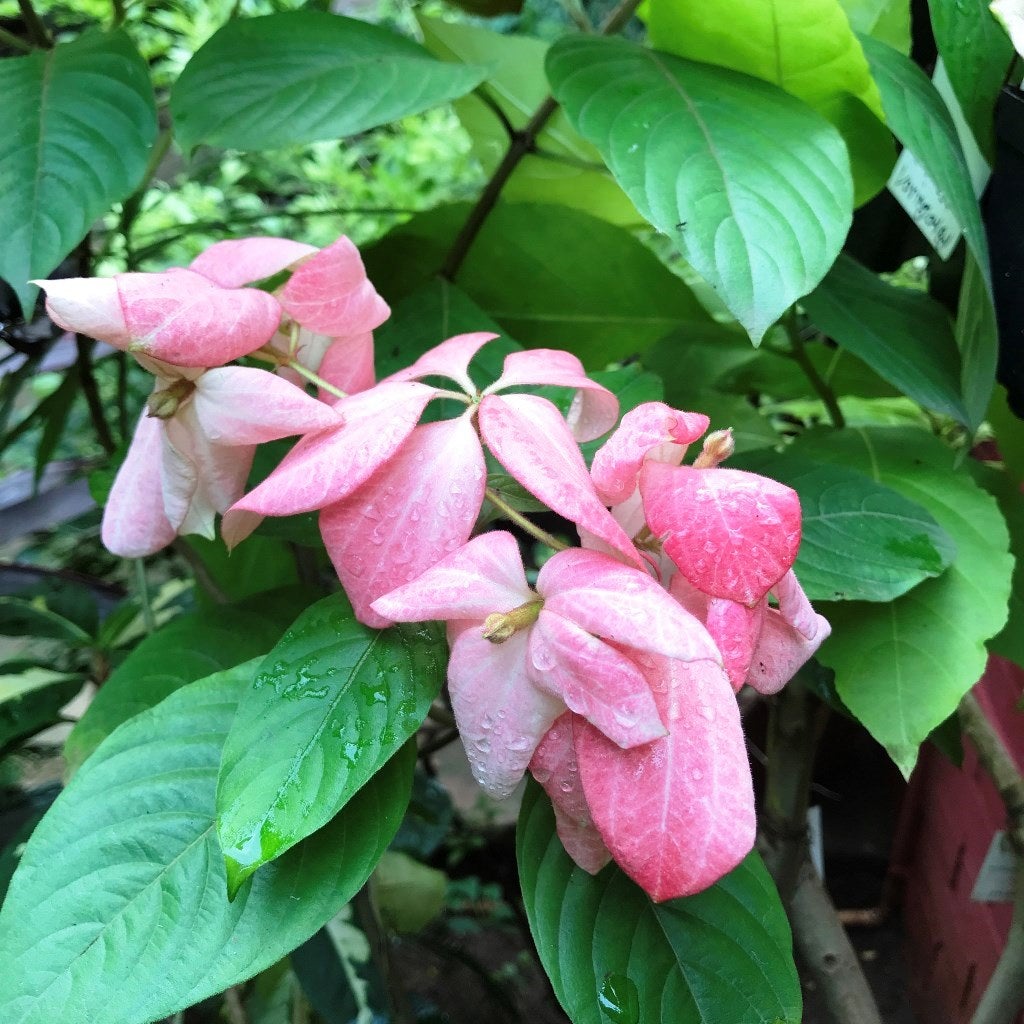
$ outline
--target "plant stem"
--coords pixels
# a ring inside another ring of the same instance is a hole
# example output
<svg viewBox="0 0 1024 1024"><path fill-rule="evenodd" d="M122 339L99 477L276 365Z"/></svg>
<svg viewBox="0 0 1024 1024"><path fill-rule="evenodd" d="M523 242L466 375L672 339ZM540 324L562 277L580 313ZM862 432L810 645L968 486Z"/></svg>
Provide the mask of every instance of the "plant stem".
<svg viewBox="0 0 1024 1024"><path fill-rule="evenodd" d="M970 1024L1009 1024L1024 1007L1024 857L1018 855L1015 879L1015 896L1012 920L1006 944Z"/></svg>
<svg viewBox="0 0 1024 1024"><path fill-rule="evenodd" d="M248 1024L248 1017L245 1011L238 986L232 986L224 992L224 1005L227 1018L231 1024Z"/></svg>
<svg viewBox="0 0 1024 1024"><path fill-rule="evenodd" d="M812 387L821 399L827 410L833 427L841 430L845 425L845 419L834 392L815 367L808 354L797 323L795 307L791 307L784 320L790 343L792 355L805 374Z"/></svg>
<svg viewBox="0 0 1024 1024"><path fill-rule="evenodd" d="M497 101L489 94L484 86L479 86L474 90L474 94L491 110L502 125L510 140L514 139L516 134L516 130L503 109Z"/></svg>
<svg viewBox="0 0 1024 1024"><path fill-rule="evenodd" d="M48 49L53 48L53 41L43 22L35 10L31 0L18 0L19 7L26 30L34 43L41 48Z"/></svg>
<svg viewBox="0 0 1024 1024"><path fill-rule="evenodd" d="M353 898L353 905L359 925L366 936L370 946L371 956L380 974L389 1005L391 1021L395 1024L412 1024L414 1018L407 1003L405 992L392 962L389 938L379 916L369 881Z"/></svg>
<svg viewBox="0 0 1024 1024"><path fill-rule="evenodd" d="M0 43L25 53L29 53L33 52L33 46L13 33L0 26Z"/></svg>
<svg viewBox="0 0 1024 1024"><path fill-rule="evenodd" d="M128 271L137 271L140 260L134 249L131 237L131 231L151 182L170 147L173 135L169 129L164 129L159 134L153 146L139 186L123 203L118 223L118 230L124 238L125 246L125 264Z"/></svg>
<svg viewBox="0 0 1024 1024"><path fill-rule="evenodd" d="M294 359L288 356L269 345L266 345L251 354L254 358L261 358L278 366L285 366L291 369L308 381L339 399L348 397L347 393L339 389Z"/></svg>
<svg viewBox="0 0 1024 1024"><path fill-rule="evenodd" d="M439 273L444 280L453 282L479 233L496 203L502 190L521 160L535 149L537 138L559 106L550 95L542 101L523 129L512 132L509 147L481 194L447 253ZM627 23L639 5L640 0L622 0L598 29L599 35L611 35Z"/></svg>
<svg viewBox="0 0 1024 1024"><path fill-rule="evenodd" d="M124 23L126 16L126 12L124 0L112 0L112 6L113 16L112 23L114 28L118 28Z"/></svg>
<svg viewBox="0 0 1024 1024"><path fill-rule="evenodd" d="M509 520L539 541L556 551L567 550L569 546L537 526L530 520L507 504L495 491L488 487L485 491L485 497Z"/></svg>
<svg viewBox="0 0 1024 1024"><path fill-rule="evenodd" d="M156 624L150 600L147 581L145 573L145 564L143 558L135 558L134 563L135 579L137 596L140 603L144 626L147 634L152 634L156 628Z"/></svg>

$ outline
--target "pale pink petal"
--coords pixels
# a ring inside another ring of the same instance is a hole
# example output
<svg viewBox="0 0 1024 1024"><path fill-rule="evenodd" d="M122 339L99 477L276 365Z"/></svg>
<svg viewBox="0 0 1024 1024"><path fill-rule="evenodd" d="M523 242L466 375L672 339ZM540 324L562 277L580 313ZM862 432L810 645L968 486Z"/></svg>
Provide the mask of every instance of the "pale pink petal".
<svg viewBox="0 0 1024 1024"><path fill-rule="evenodd" d="M177 269L155 274L137 273L121 274L115 278L131 343L128 349L177 365L193 367L223 365L258 349L275 334L282 311L274 297L253 288L223 289L194 271Z"/></svg>
<svg viewBox="0 0 1024 1024"><path fill-rule="evenodd" d="M576 716L568 711L556 721L538 746L530 763L530 772L551 799L555 815L556 831L567 853L579 867L591 874L596 874L610 861L611 856L593 822L585 799L579 774L573 736L573 723Z"/></svg>
<svg viewBox="0 0 1024 1024"><path fill-rule="evenodd" d="M746 679L767 607L766 598L751 608L727 599L713 598L708 603L706 623L707 629L722 653L725 666L734 690L738 691Z"/></svg>
<svg viewBox="0 0 1024 1024"><path fill-rule="evenodd" d="M831 628L827 620L814 612L794 574L790 572L773 590L779 600L779 609L767 609L745 682L761 693L770 694L778 692L809 659L830 634Z"/></svg>
<svg viewBox="0 0 1024 1024"><path fill-rule="evenodd" d="M660 719L648 683L635 663L617 650L571 622L544 608L529 631L529 667L531 676L538 686L560 698L568 708L583 716L621 747L630 747L645 743L664 735L666 730Z"/></svg>
<svg viewBox="0 0 1024 1024"><path fill-rule="evenodd" d="M393 621L472 620L479 631L483 620L492 613L507 612L537 597L528 586L517 541L509 532L494 531L480 535L437 563L412 582L398 588L373 603L373 610Z"/></svg>
<svg viewBox="0 0 1024 1024"><path fill-rule="evenodd" d="M220 444L207 436L198 416L196 402L185 404L170 422L169 436L181 440L180 431L187 431L188 440L180 443L188 444L188 456L197 478L196 490L190 509L191 520L202 525L199 529L186 529L187 521L179 528L182 533L200 532L206 535L212 532L212 513L222 514L243 495L256 450L256 444Z"/></svg>
<svg viewBox="0 0 1024 1024"><path fill-rule="evenodd" d="M327 349L318 365L312 368L326 381L347 394L353 394L373 388L375 382L374 341L372 331L334 340Z"/></svg>
<svg viewBox="0 0 1024 1024"><path fill-rule="evenodd" d="M596 729L582 722L574 731L577 756L586 799L596 825L618 865L657 902L701 892L735 867L753 847L756 823L751 779L737 705L724 670L710 662L685 663L657 658L647 672L670 735L641 747L622 751Z"/></svg>
<svg viewBox="0 0 1024 1024"><path fill-rule="evenodd" d="M678 601L688 612L702 622L706 622L708 607L711 599L705 594L697 589L677 571L671 578L669 585L669 590L674 599Z"/></svg>
<svg viewBox="0 0 1024 1024"><path fill-rule="evenodd" d="M647 458L673 465L681 464L688 445L704 434L711 421L703 414L675 410L662 402L647 402L624 414L621 423L608 440L595 454L591 468L591 474L600 497L608 505L616 505L627 500L635 492L641 466Z"/></svg>
<svg viewBox="0 0 1024 1024"><path fill-rule="evenodd" d="M127 348L131 340L121 305L116 278L71 278L59 280L39 280L31 282L46 290L46 311L54 323L65 330L91 337L123 350Z"/></svg>
<svg viewBox="0 0 1024 1024"><path fill-rule="evenodd" d="M392 375L386 380L413 380L428 376L443 376L459 383L468 394L476 393L476 388L468 372L469 365L476 354L486 343L500 336L485 331L454 336L424 353L413 365Z"/></svg>
<svg viewBox="0 0 1024 1024"><path fill-rule="evenodd" d="M230 510L225 518L225 535L233 535L234 527L232 520L237 511L279 516L311 511L340 501L363 483L396 452L414 428L424 408L434 394L434 389L415 382L402 383L383 383L370 390L342 400L333 407L344 416L345 425L340 429L307 435L301 439L269 476Z"/></svg>
<svg viewBox="0 0 1024 1024"><path fill-rule="evenodd" d="M117 474L104 510L101 534L104 545L114 554L128 558L144 557L168 545L175 538L175 528L166 517L160 480L163 422L144 413L140 419L126 457Z"/></svg>
<svg viewBox="0 0 1024 1024"><path fill-rule="evenodd" d="M640 474L640 487L649 527L662 541L664 549L691 584L710 596L727 598L753 607L789 571L796 556L801 534L801 511L797 492L773 480L740 470L673 467L655 462L646 462Z"/></svg>
<svg viewBox="0 0 1024 1024"><path fill-rule="evenodd" d="M501 396L487 395L479 406L480 427L484 439L494 455L517 481L551 509L606 542L632 564L639 564L638 556L630 540L599 499L577 444L557 408L550 401L537 396L515 394Z"/></svg>
<svg viewBox="0 0 1024 1024"><path fill-rule="evenodd" d="M210 440L223 445L251 445L297 434L314 432L341 426L343 419L334 408L309 396L306 392L268 371L256 368L233 366L211 369L198 380L193 403L201 429Z"/></svg>
<svg viewBox="0 0 1024 1024"><path fill-rule="evenodd" d="M505 799L521 780L539 742L566 707L560 700L536 688L529 680L526 669L527 633L517 633L503 643L496 645L484 639L478 627L463 629L453 644L448 668L449 690L456 720L475 780L495 799Z"/></svg>
<svg viewBox="0 0 1024 1024"><path fill-rule="evenodd" d="M659 583L643 572L596 551L570 549L557 554L544 564L538 577L537 590L545 600L545 609L572 621L590 633L635 649L690 661L706 658L721 663L721 654L702 623L684 609Z"/></svg>
<svg viewBox="0 0 1024 1024"><path fill-rule="evenodd" d="M576 389L569 412L566 418L575 439L580 442L591 441L604 434L614 426L618 417L619 401L612 392L587 377L585 369L577 357L561 350L533 349L510 353L506 356L501 377L485 391L490 393L516 386L561 386Z"/></svg>
<svg viewBox="0 0 1024 1024"><path fill-rule="evenodd" d="M136 362L159 380L166 383L182 380L195 381L209 371L204 367L192 367L176 366L137 352L133 354Z"/></svg>
<svg viewBox="0 0 1024 1024"><path fill-rule="evenodd" d="M353 494L321 511L320 530L328 552L359 621L380 629L394 622L369 606L378 598L415 579L461 547L469 538L483 502L486 468L478 436L468 416L426 424L416 427L397 454Z"/></svg>
<svg viewBox="0 0 1024 1024"><path fill-rule="evenodd" d="M283 238L269 237L253 237L241 239L220 241L210 246L192 261L188 268L224 288L237 288L276 275L300 260L317 252L315 247Z"/></svg>
<svg viewBox="0 0 1024 1024"><path fill-rule="evenodd" d="M390 316L390 310L368 279L358 250L350 240L344 236L298 266L280 293L280 304L292 319L311 331L333 337L344 337L368 332L381 325Z"/></svg>
<svg viewBox="0 0 1024 1024"><path fill-rule="evenodd" d="M198 471L194 460L195 438L191 429L183 420L180 409L178 414L163 422L160 476L164 509L168 519L178 533L187 518L198 488ZM202 516L208 511L209 530L191 530L197 532L213 534L213 522L215 510L206 502L205 508L197 513Z"/></svg>

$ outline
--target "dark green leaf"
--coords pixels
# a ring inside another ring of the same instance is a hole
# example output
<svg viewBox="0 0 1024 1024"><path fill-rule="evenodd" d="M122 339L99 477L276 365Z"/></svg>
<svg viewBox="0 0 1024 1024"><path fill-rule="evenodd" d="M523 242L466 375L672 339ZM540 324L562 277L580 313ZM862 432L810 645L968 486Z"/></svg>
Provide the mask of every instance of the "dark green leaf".
<svg viewBox="0 0 1024 1024"><path fill-rule="evenodd" d="M441 62L413 41L380 26L353 19L310 11L293 11L256 18L230 20L190 60L172 91L170 103L178 140L185 151L200 143L244 150L256 150L349 136L452 100L472 90L486 76L485 68Z"/></svg>
<svg viewBox="0 0 1024 1024"><path fill-rule="evenodd" d="M53 639L80 646L90 640L89 635L73 622L42 605L19 597L0 597L0 636Z"/></svg>
<svg viewBox="0 0 1024 1024"><path fill-rule="evenodd" d="M0 93L4 98L5 139L0 155L0 275L13 287L28 317L36 290L26 282L31 278L46 277L85 235L95 220L136 188L144 172L157 129L154 99L146 65L125 33L93 31L69 43L0 62Z"/></svg>
<svg viewBox="0 0 1024 1024"><path fill-rule="evenodd" d="M803 534L794 570L810 600L848 600L888 602L914 588L921 580L941 575L956 556L956 543L925 508L859 471L842 465L818 463L790 454L762 454L758 452L728 463L783 482L798 492L803 515Z"/></svg>
<svg viewBox="0 0 1024 1024"><path fill-rule="evenodd" d="M398 827L408 797L415 752L409 747L396 756L332 823L244 886L234 903L227 900L226 880L215 828L215 788L222 745L248 674L235 668L186 687L125 725L106 740L54 804L29 841L0 916L0 1000L5 1024L135 1024L162 1018L258 973L311 936L363 885Z"/></svg>
<svg viewBox="0 0 1024 1024"><path fill-rule="evenodd" d="M37 485L63 436L67 425L69 415L80 388L77 368L66 372L64 379L58 387L49 397L49 402L43 422L43 430L35 452L35 461L34 478Z"/></svg>
<svg viewBox="0 0 1024 1024"><path fill-rule="evenodd" d="M633 985L639 1006L639 1020L648 1024L740 1024L798 1024L801 1018L801 991L793 960L789 927L778 894L756 852L711 888L695 896L655 904L613 864L594 877L574 865L555 834L553 811L541 788L530 780L522 804L517 835L517 854L525 908L538 952L558 999L574 1024L608 1024L608 1003L629 1013Z"/></svg>
<svg viewBox="0 0 1024 1024"><path fill-rule="evenodd" d="M392 843L392 849L426 858L436 851L447 835L453 819L453 806L448 792L440 782L418 769L414 778L412 794L406 816Z"/></svg>
<svg viewBox="0 0 1024 1024"><path fill-rule="evenodd" d="M205 569L209 580L221 595L234 602L268 590L298 584L298 575L294 555L283 541L261 536L253 537L230 552L221 540L212 541L198 535L192 535L185 540ZM200 587L206 586L204 579L200 576L197 581Z"/></svg>
<svg viewBox="0 0 1024 1024"><path fill-rule="evenodd" d="M686 285L629 232L584 213L561 206L498 203L468 253L456 279L459 288L522 345L568 349L594 369L643 351L669 330L681 324L710 324L711 319ZM469 211L468 205L454 205L421 214L389 234L364 254L370 277L389 301L397 300L430 280L437 272Z"/></svg>
<svg viewBox="0 0 1024 1024"><path fill-rule="evenodd" d="M969 415L968 426L975 430L985 417L992 396L999 351L999 336L993 300L976 259L969 252L966 257L957 313L956 338L963 364L961 384L965 404Z"/></svg>
<svg viewBox="0 0 1024 1024"><path fill-rule="evenodd" d="M218 786L218 831L232 891L259 868L329 821L421 724L443 681L446 649L441 631L433 626L398 626L381 632L359 624L345 598L338 593L311 606L292 625L263 662L243 698L226 743Z"/></svg>
<svg viewBox="0 0 1024 1024"><path fill-rule="evenodd" d="M41 600L48 610L71 622L88 635L93 636L99 627L99 612L95 593L88 585L54 575L45 575L38 578L27 586L18 590L15 596L23 600L29 600L36 604Z"/></svg>
<svg viewBox="0 0 1024 1024"><path fill-rule="evenodd" d="M252 612L226 606L218 609L188 614L175 619L142 641L109 677L66 741L63 754L72 773L117 726L158 703L180 687L217 671L249 660L268 651L284 629L269 619ZM267 608L273 608L273 599L268 599Z"/></svg>
<svg viewBox="0 0 1024 1024"><path fill-rule="evenodd" d="M597 146L619 184L651 223L674 240L689 263L714 287L757 345L784 309L816 286L839 253L852 219L853 191L847 152L841 136L831 124L800 101L769 84L735 72L658 53L620 39L569 36L554 44L546 61L553 92L582 136Z"/></svg>
<svg viewBox="0 0 1024 1024"><path fill-rule="evenodd" d="M846 705L885 747L906 776L914 766L921 741L954 711L962 697L980 677L987 661L986 641L1001 630L1006 618L1013 560L1009 554L1006 526L993 498L977 486L966 469L954 470L954 453L922 429L877 427L813 432L796 443L795 454L859 470L927 509L954 541L957 553L952 565L939 578L925 581L891 604L839 603L818 608L832 622L833 632L819 652L820 661L836 670L836 686Z"/></svg>
<svg viewBox="0 0 1024 1024"><path fill-rule="evenodd" d="M848 256L842 255L816 290L802 300L804 306L815 325L905 394L930 410L965 421L966 412L961 394L960 357L949 316L943 307L927 294L889 285Z"/></svg>
<svg viewBox="0 0 1024 1024"><path fill-rule="evenodd" d="M34 734L58 721L60 711L81 689L86 680L83 674L63 674L45 670L33 669L21 674L9 675L0 672L0 753L18 740Z"/></svg>
<svg viewBox="0 0 1024 1024"><path fill-rule="evenodd" d="M964 116L986 158L991 162L994 154L993 128L995 103L1009 70L1014 51L1010 38L989 10L989 0L929 0L928 4L936 44Z"/></svg>

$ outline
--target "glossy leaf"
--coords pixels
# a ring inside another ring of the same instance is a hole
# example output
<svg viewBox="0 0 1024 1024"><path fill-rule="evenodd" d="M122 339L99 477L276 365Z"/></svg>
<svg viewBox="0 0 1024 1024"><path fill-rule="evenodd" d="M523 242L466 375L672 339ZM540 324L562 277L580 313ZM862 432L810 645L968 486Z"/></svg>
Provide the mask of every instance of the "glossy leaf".
<svg viewBox="0 0 1024 1024"><path fill-rule="evenodd" d="M620 39L600 39L576 36L558 41L548 55L547 72L555 95L582 136L596 145L614 175L643 215L673 240L689 263L711 284L757 345L767 329L790 304L816 286L837 256L852 220L852 188L847 152L838 131L806 105L771 85L737 73L654 52Z"/></svg>
<svg viewBox="0 0 1024 1024"><path fill-rule="evenodd" d="M943 307L927 294L889 285L848 256L841 255L819 286L802 303L816 326L912 399L929 409L965 422L967 415L961 394L960 357L949 316Z"/></svg>
<svg viewBox="0 0 1024 1024"><path fill-rule="evenodd" d="M418 728L444 679L445 649L440 631L431 626L402 626L379 632L360 624L342 595L332 595L305 610L262 663L243 699L225 745L218 787L218 834L224 853L232 893L262 865L276 858L331 819Z"/></svg>
<svg viewBox="0 0 1024 1024"><path fill-rule="evenodd" d="M531 780L524 796L517 834L517 854L525 908L539 955L561 1005L575 1024L608 1024L610 1009L629 1009L635 988L640 1021L682 1024L743 1020L744 1024L797 1024L801 1018L800 986L793 963L789 927L775 888L756 852L711 888L695 896L655 904L612 863L593 877L573 864L555 834L554 816L548 799Z"/></svg>
<svg viewBox="0 0 1024 1024"><path fill-rule="evenodd" d="M179 688L219 670L231 667L268 651L280 634L280 628L267 619L252 612L226 606L215 610L187 614L172 621L142 641L108 678L65 742L64 753L69 772L74 772L106 737L120 724L155 705Z"/></svg>
<svg viewBox="0 0 1024 1024"><path fill-rule="evenodd" d="M687 0L650 0L648 19L650 44L659 50L748 74L773 84L807 103L840 131L850 154L857 204L866 202L884 186L895 160L895 146L884 122L880 98L861 48L839 0L731 0L726 13L716 5L691 3Z"/></svg>
<svg viewBox="0 0 1024 1024"><path fill-rule="evenodd" d="M870 428L818 433L801 440L794 450L803 456L856 469L926 508L955 542L957 553L952 565L937 579L927 580L887 606L853 602L818 607L833 625L833 634L820 649L818 658L836 671L836 688L849 709L887 749L905 775L913 768L921 741L955 710L961 698L981 676L987 659L985 641L999 632L1006 620L1013 560L1009 554L1007 528L993 498L978 487L965 469L954 471L954 453L925 431L908 428Z"/></svg>
<svg viewBox="0 0 1024 1024"><path fill-rule="evenodd" d="M499 203L488 218L457 275L457 286L516 340L527 346L564 348L579 356L587 366L596 367L637 354L679 323L708 325L713 322L689 289L629 232L581 212L561 206ZM427 283L436 274L470 209L463 204L440 208L417 216L394 231L364 253L368 272L387 299L392 302Z"/></svg>
<svg viewBox="0 0 1024 1024"><path fill-rule="evenodd" d="M154 98L146 64L124 32L89 32L75 41L0 62L0 93L4 98L6 133L0 157L0 275L14 288L26 317L30 319L36 288L28 284L29 279L46 277L87 233L92 224L116 202L128 196L140 183L157 130Z"/></svg>
<svg viewBox="0 0 1024 1024"><path fill-rule="evenodd" d="M501 192L506 201L562 204L617 224L640 225L643 219L604 166L599 153L570 126L562 110L555 111L537 138L536 151L524 155ZM530 36L500 33L474 25L420 16L419 22L427 49L444 60L489 66L490 70L483 88L515 129L522 129L550 93L543 67L548 44ZM495 111L476 93L459 98L452 106L472 141L473 150L488 175L492 174L507 151L510 141L508 131Z"/></svg>
<svg viewBox="0 0 1024 1024"><path fill-rule="evenodd" d="M859 33L870 35L905 54L910 53L912 43L911 30L911 7L910 0L839 0L854 30Z"/></svg>
<svg viewBox="0 0 1024 1024"><path fill-rule="evenodd" d="M1012 41L989 9L990 0L929 0L928 5L936 44L963 114L982 151L991 162L994 155L994 107L1014 55Z"/></svg>
<svg viewBox="0 0 1024 1024"><path fill-rule="evenodd" d="M732 460L730 464L779 480L796 490L801 501L803 533L794 569L805 592L812 601L844 600L890 601L912 589L924 579L941 575L956 556L956 545L925 508L859 471L842 465L817 463L788 454L758 454Z"/></svg>
<svg viewBox="0 0 1024 1024"><path fill-rule="evenodd" d="M324 139L346 137L449 101L472 90L485 76L484 68L440 62L412 40L368 22L311 11L293 11L256 18L233 18L195 53L173 88L170 102L178 141L186 151L200 143L244 150L260 150Z"/></svg>
<svg viewBox="0 0 1024 1024"><path fill-rule="evenodd" d="M163 1018L256 974L311 936L362 886L393 836L407 802L415 753L408 748L395 758L330 825L244 886L233 903L227 900L226 878L215 829L215 789L221 746L248 678L243 670L228 670L191 685L117 730L97 751L54 804L29 841L0 914L0 1000L5 1024L50 1024L54 1021L131 1024Z"/></svg>

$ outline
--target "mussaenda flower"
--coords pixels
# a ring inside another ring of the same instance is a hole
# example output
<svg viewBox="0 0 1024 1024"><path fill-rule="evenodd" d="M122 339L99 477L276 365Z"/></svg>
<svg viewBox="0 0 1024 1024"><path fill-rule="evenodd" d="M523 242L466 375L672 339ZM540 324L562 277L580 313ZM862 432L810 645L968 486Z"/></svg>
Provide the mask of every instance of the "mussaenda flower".
<svg viewBox="0 0 1024 1024"><path fill-rule="evenodd" d="M494 334L459 335L426 352L413 366L386 379L373 388L342 400L335 406L345 419L345 427L301 440L265 481L236 504L224 519L224 534L230 545L240 542L264 515L287 515L321 509L321 532L336 569L361 622L380 628L390 621L371 606L374 599L415 578L468 540L483 502L487 476L482 443L518 482L552 510L599 538L626 561L638 564L631 542L600 501L577 444L598 437L614 424L618 408L616 397L586 376L580 361L567 353L539 349L508 354L500 379L479 391L469 374L469 362ZM567 418L545 397L504 393L508 388L540 385L569 387L576 391ZM426 405L435 398L456 398L467 407L457 418L416 426ZM448 390L421 382L423 378L447 377L459 390Z"/></svg>

